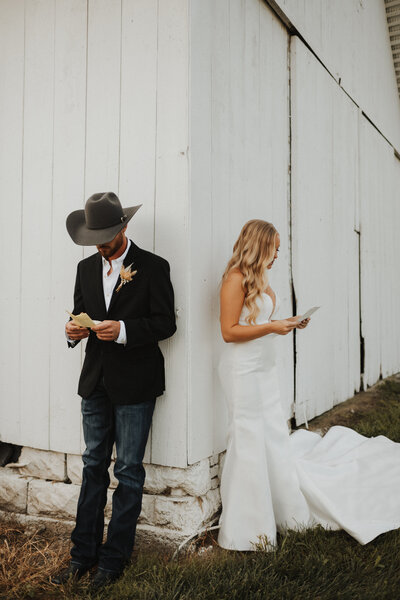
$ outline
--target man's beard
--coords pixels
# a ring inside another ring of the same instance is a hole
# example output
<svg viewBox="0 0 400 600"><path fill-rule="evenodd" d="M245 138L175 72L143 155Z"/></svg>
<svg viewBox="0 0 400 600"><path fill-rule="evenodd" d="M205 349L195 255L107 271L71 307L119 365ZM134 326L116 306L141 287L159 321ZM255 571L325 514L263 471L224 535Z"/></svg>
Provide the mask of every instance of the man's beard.
<svg viewBox="0 0 400 600"><path fill-rule="evenodd" d="M103 257L107 259L117 253L121 248L124 242L124 239L122 235L120 240L118 240L120 243L114 246L109 246L108 244L100 245L98 248L98 250Z"/></svg>

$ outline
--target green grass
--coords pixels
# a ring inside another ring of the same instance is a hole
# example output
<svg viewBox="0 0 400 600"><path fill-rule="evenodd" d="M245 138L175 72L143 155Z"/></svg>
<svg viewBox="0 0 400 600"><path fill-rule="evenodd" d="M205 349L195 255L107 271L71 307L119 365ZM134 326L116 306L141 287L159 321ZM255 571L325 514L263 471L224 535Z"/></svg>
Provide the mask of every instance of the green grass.
<svg viewBox="0 0 400 600"><path fill-rule="evenodd" d="M399 561L400 531L394 531L383 535L363 547L343 532L328 532L319 527L302 533L292 532L280 539L279 549L275 552L236 553L222 550L200 556L185 557L177 561L162 562L155 556L140 556L121 580L98 596L85 594L85 584L67 590L67 595L54 595L53 598L64 597L73 599L98 597L116 600L138 599L187 600L197 599L212 600L265 600L332 600L371 600L380 599L395 600L400 598L400 565Z"/></svg>
<svg viewBox="0 0 400 600"><path fill-rule="evenodd" d="M361 434L370 437L380 435L384 435L392 440L396 442L400 442L400 381L389 379L382 382L379 387L379 397L376 402L374 410L364 416L358 423L354 424L353 428ZM396 600L400 599L400 594Z"/></svg>
<svg viewBox="0 0 400 600"><path fill-rule="evenodd" d="M13 588L13 595L9 595L10 587L0 585L0 599L24 599L33 598L37 600L67 598L73 600L102 598L112 600L326 600L400 600L400 529L383 534L363 547L343 531L327 531L319 527L301 532L290 532L284 537L280 536L277 551L265 552L261 544L256 552L232 552L220 549L209 534L197 543L205 548L212 544L212 552L181 554L176 561L166 554L139 552L132 564L118 582L97 595L90 593L87 579L61 589L43 580L35 583L22 582ZM379 395L370 412L366 414L354 425L354 429L366 436L385 435L400 443L400 381L384 381L379 388ZM44 554L40 544L36 543L37 550L42 552L38 565Z"/></svg>

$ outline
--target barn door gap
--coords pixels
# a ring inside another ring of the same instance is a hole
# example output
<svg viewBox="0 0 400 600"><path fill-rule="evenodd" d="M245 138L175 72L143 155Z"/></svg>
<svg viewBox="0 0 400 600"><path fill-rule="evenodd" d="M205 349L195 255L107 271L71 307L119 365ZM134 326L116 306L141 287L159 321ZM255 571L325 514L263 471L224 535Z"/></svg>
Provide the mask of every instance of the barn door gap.
<svg viewBox="0 0 400 600"><path fill-rule="evenodd" d="M358 238L358 264L359 298L359 328L360 350L360 390L363 391L364 389L364 378L365 356L365 342L364 338L362 334L362 307L361 284L361 236L360 231L354 230L357 234Z"/></svg>
<svg viewBox="0 0 400 600"><path fill-rule="evenodd" d="M296 402L296 327L293 330L293 358L294 380L294 406ZM292 278L291 285L292 307L292 314L295 316L297 313L297 303L293 280Z"/></svg>
<svg viewBox="0 0 400 600"><path fill-rule="evenodd" d="M362 115L375 129L385 140L385 141L393 148L395 155L397 151L393 144L383 133L379 128L363 110L361 112Z"/></svg>
<svg viewBox="0 0 400 600"><path fill-rule="evenodd" d="M289 223L288 230L289 256L290 283L291 287L292 314L296 316L296 310L297 304L293 281L293 246L292 242L293 222L292 199L292 109L292 74L291 65L292 61L291 54L291 36L288 34L287 43L287 61L288 83L288 191L287 189ZM296 399L296 331L294 328L293 339L293 400L291 405L292 417L290 420L290 426L292 430L297 428L295 415Z"/></svg>

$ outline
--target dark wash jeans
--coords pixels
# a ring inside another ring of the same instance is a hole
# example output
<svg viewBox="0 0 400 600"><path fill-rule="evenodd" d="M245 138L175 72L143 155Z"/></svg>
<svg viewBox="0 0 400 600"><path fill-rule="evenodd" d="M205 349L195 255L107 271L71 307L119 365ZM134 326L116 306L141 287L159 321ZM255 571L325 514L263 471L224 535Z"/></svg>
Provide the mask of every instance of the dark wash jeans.
<svg viewBox="0 0 400 600"><path fill-rule="evenodd" d="M82 401L83 430L86 447L82 457L84 463L81 489L77 509L76 525L71 535L73 546L71 550L71 563L90 567L98 562L98 566L106 571L121 572L129 560L134 544L137 520L141 511L143 488L145 477L145 471L142 463L156 399L130 405L116 405L111 402L101 380L92 395ZM117 456L113 472L119 483L112 496L112 516L109 524L106 542L102 545L104 526L104 510L107 499L107 490L110 480L108 471L114 440Z"/></svg>

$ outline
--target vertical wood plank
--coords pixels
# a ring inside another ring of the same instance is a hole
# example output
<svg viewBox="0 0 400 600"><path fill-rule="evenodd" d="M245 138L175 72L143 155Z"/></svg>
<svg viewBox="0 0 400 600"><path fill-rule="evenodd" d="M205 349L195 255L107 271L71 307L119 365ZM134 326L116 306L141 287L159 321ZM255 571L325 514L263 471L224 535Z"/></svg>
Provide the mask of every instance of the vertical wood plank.
<svg viewBox="0 0 400 600"><path fill-rule="evenodd" d="M55 37L54 132L52 209L51 266L50 375L50 449L63 452L80 453L80 399L77 394L77 389L81 363L80 347L72 349L67 348L64 332L64 327L68 317L65 310L72 310L76 265L83 255L82 247L75 245L70 238L65 227L66 216L81 205L84 199L85 131L86 95L86 60L87 6L86 0L72 0L68 2L56 0Z"/></svg>
<svg viewBox="0 0 400 600"><path fill-rule="evenodd" d="M393 170L393 149L364 116L361 120L360 145L361 234L361 294L362 316L362 334L364 338L365 357L364 366L364 385L369 386L376 382L381 374L386 376L398 370L398 363L394 364L392 356L396 356L397 315L396 279L393 275L393 266L399 259L398 243L396 244L398 224L395 218L399 204L398 182Z"/></svg>
<svg viewBox="0 0 400 600"><path fill-rule="evenodd" d="M212 306L212 292L209 281L213 262L212 249L213 230L212 215L212 75L212 2L208 0L191 2L190 27L190 69L192 73L190 92L191 105L190 122L190 224L189 309L190 328L188 332L189 366L188 423L188 462L193 463L201 457L211 455L213 447L213 429L212 425L214 397L211 374L213 367L212 339L218 333L213 330L214 320L211 312Z"/></svg>
<svg viewBox="0 0 400 600"><path fill-rule="evenodd" d="M119 141L120 115L121 21L121 0L89 0L87 88L87 104L85 192L85 199L94 193L99 192L113 191L118 194L119 180Z"/></svg>
<svg viewBox="0 0 400 600"><path fill-rule="evenodd" d="M290 188L289 171L290 159L289 104L288 33L286 29L264 3L260 2L260 96L259 100L260 128L260 146L259 185L261 202L265 205L265 220L272 221L279 233L281 242L279 257L270 273L270 282L280 299L280 307L274 317L278 319L292 315L290 236ZM294 376L293 333L280 338L277 345L278 357L278 369L282 406L287 420L293 416L294 396Z"/></svg>
<svg viewBox="0 0 400 600"><path fill-rule="evenodd" d="M154 197L156 121L157 69L157 0L123 0L122 7L121 85L120 163L119 192L126 205L144 203L132 222L129 223L127 235L133 236L137 244L150 250L154 249Z"/></svg>
<svg viewBox="0 0 400 600"><path fill-rule="evenodd" d="M172 338L160 344L165 357L167 378L166 383L167 392L157 400L152 429L152 463L184 467L187 463L187 351L186 340L188 315L186 311L187 297L188 249L187 245L188 225L188 155L188 2L184 0L165 0L159 3L158 30L157 124L156 161L155 237L155 252L169 261L179 317L177 321L178 330Z"/></svg>
<svg viewBox="0 0 400 600"><path fill-rule="evenodd" d="M282 259L275 278L277 292L281 297L286 295L289 288L288 273L288 221L288 101L287 32L269 9L256 0L247 0L239 3L195 1L191 5L191 90L190 235L191 253L190 305L189 426L189 464L223 450L226 442L226 408L217 375L218 360L223 347L219 324L219 283L234 242L245 221L251 218L260 218L274 222L282 234ZM293 385L292 371L282 368L282 377L286 383L282 396L285 409L290 412L292 401L289 385ZM282 353L280 366L290 364L293 352L289 339L288 354ZM272 153L272 137L276 142Z"/></svg>
<svg viewBox="0 0 400 600"><path fill-rule="evenodd" d="M158 17L157 0L123 0L122 7L121 74L120 158L119 163L119 196L123 205L128 206L142 203L143 205L128 225L127 236L134 240L138 245L152 251L154 247L154 211L156 119L157 73L157 39ZM150 432L144 458L144 462L150 462L152 432Z"/></svg>
<svg viewBox="0 0 400 600"><path fill-rule="evenodd" d="M378 299L378 292L380 285L379 269L380 257L379 211L376 199L381 196L381 187L382 181L380 173L381 169L380 158L382 140L378 132L363 118L361 123L360 142L360 179L361 221L360 225L361 237L361 311L362 334L364 338L364 385L371 385L377 381L380 373L381 353L381 344L380 340L382 311Z"/></svg>
<svg viewBox="0 0 400 600"><path fill-rule="evenodd" d="M0 295L1 332L0 341L0 364L1 368L0 387L0 440L7 442L21 443L20 428L20 340L21 336L20 321L20 306L21 302L20 289L22 200L23 114L24 70L24 3L12 0L2 1L0 25L0 173L3 197L0 203L0 251L3 258L2 275L3 282Z"/></svg>
<svg viewBox="0 0 400 600"><path fill-rule="evenodd" d="M292 153L293 275L298 314L314 304L322 306L307 329L296 333L297 362L296 367L296 423L302 423L351 396L358 387L359 370L358 307L358 241L354 226L355 205L357 201L358 127L358 113L356 107L297 37L293 37L291 49L292 97Z"/></svg>
<svg viewBox="0 0 400 600"><path fill-rule="evenodd" d="M230 54L230 0L223 0L212 5L210 29L212 33L211 76L211 121L210 126L212 138L211 149L211 205L212 212L210 216L212 231L211 264L208 278L209 292L209 317L211 336L210 344L212 348L211 386L213 391L212 398L212 411L211 422L206 423L205 427L212 430L212 447L208 450L208 454L215 454L224 450L226 446L227 412L218 373L218 360L224 344L220 331L219 310L219 294L221 278L224 267L229 258L233 244L232 235L229 224L230 218L230 135L229 128L230 108L230 72L229 68ZM202 455L202 449L193 444L189 462ZM195 422L190 422L189 431L195 429ZM194 393L192 403L198 402Z"/></svg>
<svg viewBox="0 0 400 600"><path fill-rule="evenodd" d="M119 193L120 121L121 51L121 0L88 0L87 67L86 114L85 184L84 203L93 193L111 191ZM95 246L84 247L84 258L97 252ZM81 347L82 361L86 341ZM81 449L84 449L83 435L81 433Z"/></svg>
<svg viewBox="0 0 400 600"><path fill-rule="evenodd" d="M23 417L21 424L21 437L24 445L40 448L49 448L49 379L51 323L50 316L51 268L53 151L54 79L54 29L55 7L53 0L33 0L26 4L25 27L25 74L23 196L21 293L21 362L20 369L21 391L21 413Z"/></svg>

